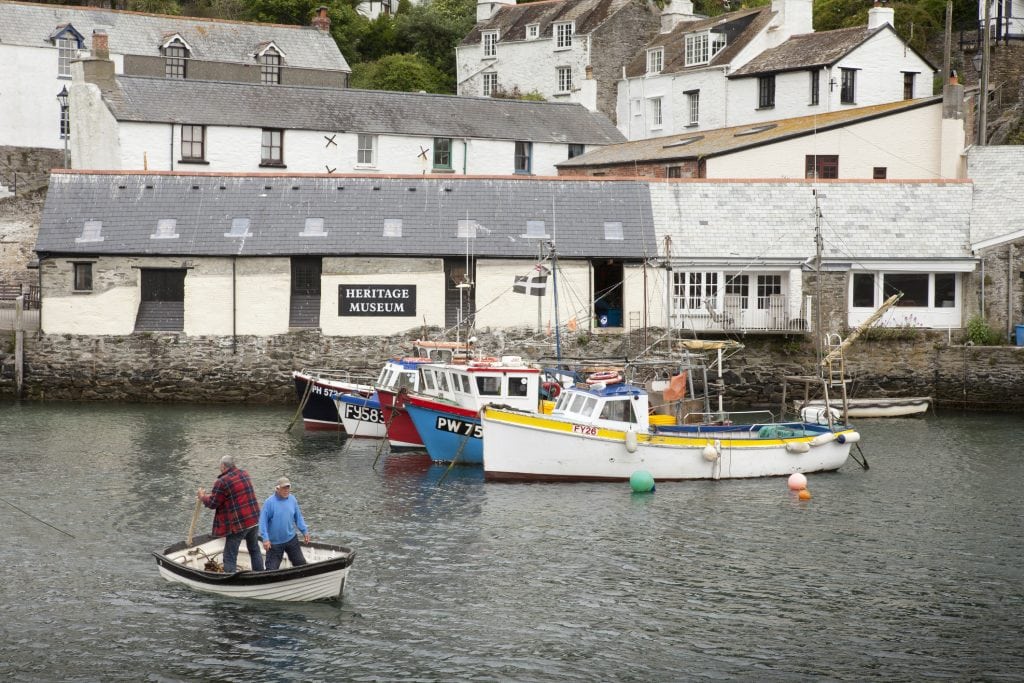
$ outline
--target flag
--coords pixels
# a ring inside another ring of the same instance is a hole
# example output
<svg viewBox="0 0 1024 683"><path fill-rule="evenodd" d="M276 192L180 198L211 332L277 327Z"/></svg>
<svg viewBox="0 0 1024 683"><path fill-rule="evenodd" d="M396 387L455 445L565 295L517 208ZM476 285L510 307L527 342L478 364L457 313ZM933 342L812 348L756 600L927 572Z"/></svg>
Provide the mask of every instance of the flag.
<svg viewBox="0 0 1024 683"><path fill-rule="evenodd" d="M530 294L536 296L545 296L546 288L547 275L539 272L528 276L515 276L515 283L513 287L513 292L523 294Z"/></svg>

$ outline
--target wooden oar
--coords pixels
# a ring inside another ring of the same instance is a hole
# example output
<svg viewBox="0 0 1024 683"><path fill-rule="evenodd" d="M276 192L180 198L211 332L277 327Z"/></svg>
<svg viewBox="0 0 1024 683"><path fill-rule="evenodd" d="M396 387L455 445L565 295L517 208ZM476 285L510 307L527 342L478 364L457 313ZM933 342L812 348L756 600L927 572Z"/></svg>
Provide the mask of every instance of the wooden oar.
<svg viewBox="0 0 1024 683"><path fill-rule="evenodd" d="M202 504L202 501L197 497L187 538L187 547L191 547L193 544L194 531L199 515Z"/></svg>

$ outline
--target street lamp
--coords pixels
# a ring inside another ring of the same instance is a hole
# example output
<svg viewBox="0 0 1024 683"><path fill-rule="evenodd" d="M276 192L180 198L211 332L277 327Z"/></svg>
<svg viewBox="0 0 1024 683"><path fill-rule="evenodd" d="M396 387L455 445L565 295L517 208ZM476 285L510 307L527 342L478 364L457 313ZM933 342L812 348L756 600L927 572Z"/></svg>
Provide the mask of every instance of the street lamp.
<svg viewBox="0 0 1024 683"><path fill-rule="evenodd" d="M63 168L68 169L68 139L70 132L70 122L68 114L68 92L65 84L57 95L57 99L61 109L61 120L60 127L64 143Z"/></svg>

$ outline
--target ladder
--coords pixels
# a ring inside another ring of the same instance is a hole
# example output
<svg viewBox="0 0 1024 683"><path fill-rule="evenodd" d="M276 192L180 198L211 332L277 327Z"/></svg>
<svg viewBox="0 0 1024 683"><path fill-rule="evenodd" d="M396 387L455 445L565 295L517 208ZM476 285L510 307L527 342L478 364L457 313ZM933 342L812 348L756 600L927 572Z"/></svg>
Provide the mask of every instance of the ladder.
<svg viewBox="0 0 1024 683"><path fill-rule="evenodd" d="M840 335L836 333L829 333L825 339L825 347L826 353L823 370L824 378L830 387L833 387L845 385L846 380L844 355L843 351L844 347L843 341Z"/></svg>

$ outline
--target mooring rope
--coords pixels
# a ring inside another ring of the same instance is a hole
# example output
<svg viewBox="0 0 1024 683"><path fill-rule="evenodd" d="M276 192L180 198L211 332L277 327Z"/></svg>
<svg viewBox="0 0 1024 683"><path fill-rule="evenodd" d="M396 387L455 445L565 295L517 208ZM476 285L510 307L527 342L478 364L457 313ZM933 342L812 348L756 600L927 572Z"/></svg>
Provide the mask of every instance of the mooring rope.
<svg viewBox="0 0 1024 683"><path fill-rule="evenodd" d="M54 530L71 538L75 538L73 535L39 518L31 514L3 498L0 498L3 502L29 517L49 527Z"/></svg>

